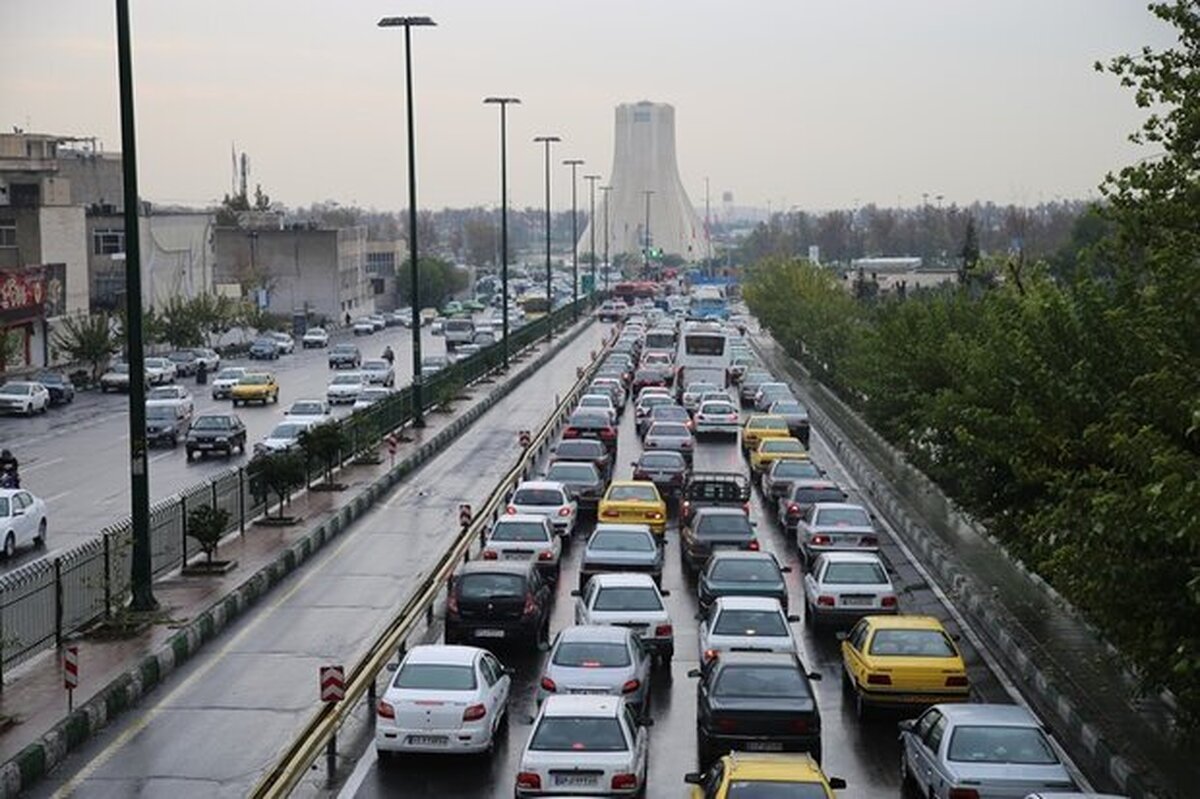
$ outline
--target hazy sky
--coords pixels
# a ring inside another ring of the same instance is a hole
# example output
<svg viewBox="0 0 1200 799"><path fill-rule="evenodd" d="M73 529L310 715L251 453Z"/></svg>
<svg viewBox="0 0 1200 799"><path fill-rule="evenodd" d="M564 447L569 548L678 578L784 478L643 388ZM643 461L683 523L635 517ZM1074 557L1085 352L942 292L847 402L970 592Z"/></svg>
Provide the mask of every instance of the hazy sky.
<svg viewBox="0 0 1200 799"><path fill-rule="evenodd" d="M914 205L924 192L962 203L977 199L1022 203L1089 195L1107 170L1145 155L1124 141L1141 119L1128 92L1091 68L1095 60L1171 41L1171 31L1154 21L1142 0L740 0L445 0L398 4L393 0L131 0L141 188L146 199L201 204L217 200L230 186L230 142L250 153L253 182L290 206L328 199L395 210L406 205L402 29L378 30L376 20L388 14L431 14L440 27L414 30L419 196L422 208L498 203L498 111L479 102L488 94L516 95L524 102L509 113L510 192L514 206L542 205L542 157L531 136L550 132L564 137L554 156L586 159L585 171L606 175L611 167L614 105L646 99L675 105L680 173L694 203L703 205L704 178L709 176L714 206L728 189L738 205L820 208L866 203ZM119 149L114 7L112 0L0 0L0 125L56 134L97 135L108 149ZM569 207L568 168L555 167L555 207Z"/></svg>

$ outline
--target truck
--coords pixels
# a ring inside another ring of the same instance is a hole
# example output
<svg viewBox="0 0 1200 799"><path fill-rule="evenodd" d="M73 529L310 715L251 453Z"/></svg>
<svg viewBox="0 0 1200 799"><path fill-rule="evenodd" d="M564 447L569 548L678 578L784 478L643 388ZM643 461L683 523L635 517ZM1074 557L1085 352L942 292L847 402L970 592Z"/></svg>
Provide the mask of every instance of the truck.
<svg viewBox="0 0 1200 799"><path fill-rule="evenodd" d="M683 488L680 497L680 525L688 525L696 511L701 508L714 507L737 507L748 513L751 488L749 477L739 472L710 472L698 471L692 473Z"/></svg>
<svg viewBox="0 0 1200 799"><path fill-rule="evenodd" d="M468 318L451 318L444 321L443 330L447 350L453 350L460 346L473 343L475 332L475 324Z"/></svg>

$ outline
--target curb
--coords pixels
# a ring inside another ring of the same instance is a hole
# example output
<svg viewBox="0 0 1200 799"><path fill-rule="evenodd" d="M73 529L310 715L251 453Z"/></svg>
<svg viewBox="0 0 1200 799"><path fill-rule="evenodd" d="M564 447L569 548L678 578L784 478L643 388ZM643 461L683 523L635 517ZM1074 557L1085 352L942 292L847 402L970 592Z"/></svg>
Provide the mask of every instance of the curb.
<svg viewBox="0 0 1200 799"><path fill-rule="evenodd" d="M142 698L283 580L371 508L389 490L440 451L592 325L595 321L589 316L572 330L557 335L550 348L522 367L508 380L451 422L445 428L358 493L314 529L277 554L275 558L207 608L156 650L111 682L40 737L0 766L0 799L15 797L45 777L68 755L126 711L136 706Z"/></svg>

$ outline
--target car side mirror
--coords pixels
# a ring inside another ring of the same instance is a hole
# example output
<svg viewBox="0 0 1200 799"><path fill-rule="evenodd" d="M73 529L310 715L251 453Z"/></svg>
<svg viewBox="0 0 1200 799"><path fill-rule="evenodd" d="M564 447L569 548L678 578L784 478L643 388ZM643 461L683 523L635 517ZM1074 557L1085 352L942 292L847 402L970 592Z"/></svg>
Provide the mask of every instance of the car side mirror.
<svg viewBox="0 0 1200 799"><path fill-rule="evenodd" d="M509 666L502 666L502 672L503 674L511 677L516 675L516 668Z"/></svg>
<svg viewBox="0 0 1200 799"><path fill-rule="evenodd" d="M787 616L787 621L790 623L797 623L801 621L801 616L793 614Z"/></svg>
<svg viewBox="0 0 1200 799"><path fill-rule="evenodd" d="M637 721L639 726L648 728L654 726L654 719L647 715L643 715L638 717Z"/></svg>
<svg viewBox="0 0 1200 799"><path fill-rule="evenodd" d="M821 681L823 678L822 673L813 671L807 674L808 678L813 681Z"/></svg>
<svg viewBox="0 0 1200 799"><path fill-rule="evenodd" d="M667 589L660 589L660 595L664 597L670 596L671 592Z"/></svg>
<svg viewBox="0 0 1200 799"><path fill-rule="evenodd" d="M691 772L684 775L684 782L688 784L697 785L703 785L705 775L698 772Z"/></svg>
<svg viewBox="0 0 1200 799"><path fill-rule="evenodd" d="M912 733L915 729L916 723L914 719L900 720L897 725L900 732L903 733Z"/></svg>
<svg viewBox="0 0 1200 799"><path fill-rule="evenodd" d="M786 566L781 566L780 569L781 573L791 573L793 569L789 566L784 565Z"/></svg>
<svg viewBox="0 0 1200 799"><path fill-rule="evenodd" d="M835 638L839 641L846 641L848 637L847 631L837 631L835 634Z"/></svg>
<svg viewBox="0 0 1200 799"><path fill-rule="evenodd" d="M834 790L844 790L847 786L846 780L839 777L829 777L827 780L830 788Z"/></svg>
<svg viewBox="0 0 1200 799"><path fill-rule="evenodd" d="M701 670L697 669L692 669L687 672L687 676L690 678L699 678L701 675Z"/></svg>
<svg viewBox="0 0 1200 799"><path fill-rule="evenodd" d="M581 593L579 589L572 589L570 592L570 596L575 597L580 597Z"/></svg>
<svg viewBox="0 0 1200 799"><path fill-rule="evenodd" d="M388 662L385 667L388 672L394 672L398 669L399 663Z"/></svg>

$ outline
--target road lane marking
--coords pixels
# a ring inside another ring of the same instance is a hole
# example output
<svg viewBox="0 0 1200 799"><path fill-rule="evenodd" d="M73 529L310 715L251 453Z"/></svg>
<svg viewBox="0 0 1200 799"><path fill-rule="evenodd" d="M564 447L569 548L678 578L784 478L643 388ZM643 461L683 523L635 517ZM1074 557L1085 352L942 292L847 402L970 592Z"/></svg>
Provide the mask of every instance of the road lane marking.
<svg viewBox="0 0 1200 799"><path fill-rule="evenodd" d="M22 470L26 473L63 462L65 458L59 457L42 461L38 461L32 464L23 467Z"/></svg>
<svg viewBox="0 0 1200 799"><path fill-rule="evenodd" d="M44 497L44 501L48 504L58 499L68 496L72 492L69 490L62 492L58 493L45 498Z"/></svg>

